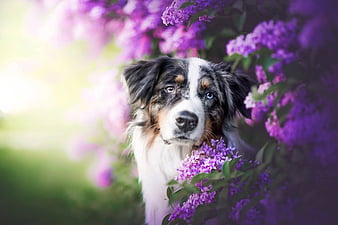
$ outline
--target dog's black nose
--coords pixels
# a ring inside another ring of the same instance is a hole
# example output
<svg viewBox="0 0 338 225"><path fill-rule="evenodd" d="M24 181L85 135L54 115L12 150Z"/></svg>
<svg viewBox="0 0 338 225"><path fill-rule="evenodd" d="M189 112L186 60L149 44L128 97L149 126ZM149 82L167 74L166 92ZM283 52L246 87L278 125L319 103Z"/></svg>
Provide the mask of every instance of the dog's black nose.
<svg viewBox="0 0 338 225"><path fill-rule="evenodd" d="M176 124L178 128L184 132L193 131L191 130L195 129L198 123L198 119L197 115L191 112L187 111L181 111L176 118Z"/></svg>

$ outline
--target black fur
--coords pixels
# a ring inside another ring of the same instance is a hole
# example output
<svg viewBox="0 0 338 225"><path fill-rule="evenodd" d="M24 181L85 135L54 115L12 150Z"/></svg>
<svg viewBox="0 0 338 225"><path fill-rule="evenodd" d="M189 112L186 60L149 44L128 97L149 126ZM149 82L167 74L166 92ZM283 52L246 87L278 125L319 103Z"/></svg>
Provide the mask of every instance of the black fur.
<svg viewBox="0 0 338 225"><path fill-rule="evenodd" d="M215 64L215 69L223 78L228 84L230 88L231 92L231 96L235 107L233 112L231 112L232 116L235 116L236 111L238 110L241 114L247 118L251 118L251 109L247 109L245 106L244 101L249 92L250 92L251 88L255 83L253 79L251 77L239 70L231 71L232 69L232 65L227 63L223 63Z"/></svg>
<svg viewBox="0 0 338 225"><path fill-rule="evenodd" d="M170 59L167 57L161 57L154 60L146 61L143 60L131 65L125 69L123 74L129 90L130 98L130 103L138 106L145 105L149 104L149 100L151 99L156 84L159 78L163 65Z"/></svg>

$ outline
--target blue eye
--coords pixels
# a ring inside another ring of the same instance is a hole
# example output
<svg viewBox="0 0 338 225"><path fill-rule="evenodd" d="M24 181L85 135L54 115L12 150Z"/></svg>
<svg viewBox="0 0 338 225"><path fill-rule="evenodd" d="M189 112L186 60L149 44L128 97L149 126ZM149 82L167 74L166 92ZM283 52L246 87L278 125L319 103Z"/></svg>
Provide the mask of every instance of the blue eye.
<svg viewBox="0 0 338 225"><path fill-rule="evenodd" d="M206 98L210 100L214 98L214 94L211 92L206 92L205 95Z"/></svg>

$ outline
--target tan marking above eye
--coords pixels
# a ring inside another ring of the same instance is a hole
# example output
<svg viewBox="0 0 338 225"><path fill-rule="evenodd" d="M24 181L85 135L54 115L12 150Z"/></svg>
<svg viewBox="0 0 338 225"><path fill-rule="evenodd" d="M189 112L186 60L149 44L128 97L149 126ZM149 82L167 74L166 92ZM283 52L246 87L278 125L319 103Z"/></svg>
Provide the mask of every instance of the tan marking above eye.
<svg viewBox="0 0 338 225"><path fill-rule="evenodd" d="M176 76L174 81L178 84L182 84L183 83L185 79L183 75L178 75Z"/></svg>
<svg viewBox="0 0 338 225"><path fill-rule="evenodd" d="M210 80L206 78L202 78L201 83L200 83L202 88L205 89L206 89L210 88L211 84L211 81Z"/></svg>

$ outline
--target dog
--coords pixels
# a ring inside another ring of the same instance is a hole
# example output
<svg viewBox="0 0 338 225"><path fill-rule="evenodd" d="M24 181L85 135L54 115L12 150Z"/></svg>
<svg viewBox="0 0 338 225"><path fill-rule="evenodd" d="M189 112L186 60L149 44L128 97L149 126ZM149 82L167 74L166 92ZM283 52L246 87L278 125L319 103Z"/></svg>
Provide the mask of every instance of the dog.
<svg viewBox="0 0 338 225"><path fill-rule="evenodd" d="M183 159L204 142L208 142L212 139L218 139L223 138L230 145L240 148L246 144L238 137L234 123L237 113L250 118L251 111L245 107L244 100L254 83L249 76L238 70L233 71L231 65L223 62L217 64L198 58L179 59L163 56L152 60L141 60L125 68L123 75L129 94L129 100L134 112L134 117L129 128L131 147L135 156L145 204L145 216L147 225L161 225L164 217L171 212L166 193L168 182L174 178Z"/></svg>

